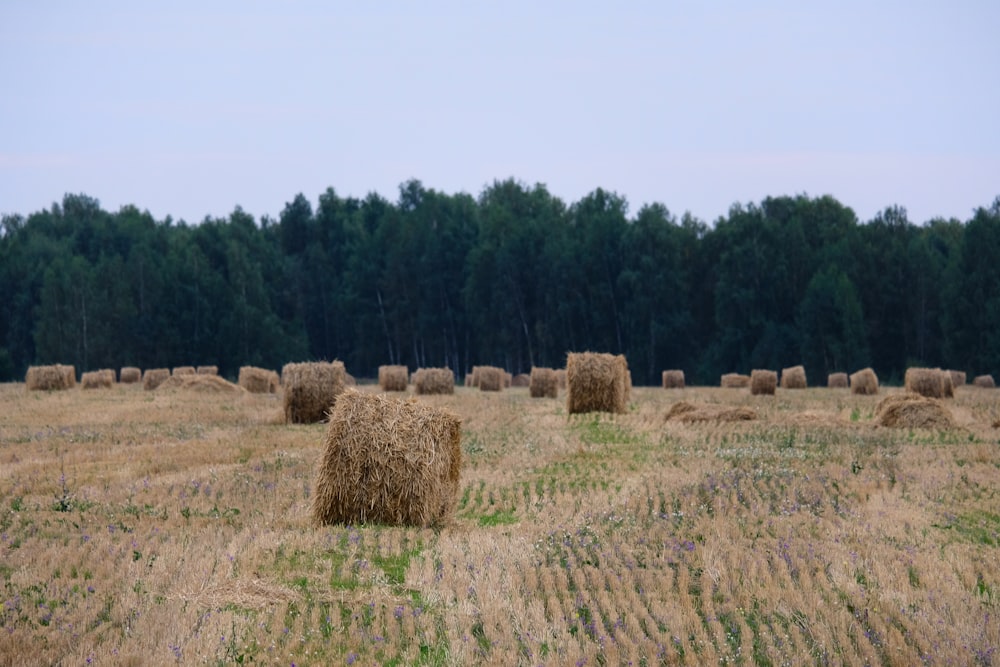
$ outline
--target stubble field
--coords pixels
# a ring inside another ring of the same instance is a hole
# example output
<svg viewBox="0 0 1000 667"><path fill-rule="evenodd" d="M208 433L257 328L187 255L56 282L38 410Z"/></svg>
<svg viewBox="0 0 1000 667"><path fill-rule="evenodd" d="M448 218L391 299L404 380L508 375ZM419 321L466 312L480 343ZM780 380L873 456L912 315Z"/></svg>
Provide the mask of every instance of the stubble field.
<svg viewBox="0 0 1000 667"><path fill-rule="evenodd" d="M1000 459L1000 393L965 387L946 403L959 427L945 431L875 427L873 416L880 396L854 396L842 389L778 390L776 397L750 397L748 390L635 388L626 415L566 415L564 399L530 399L526 388L487 393L459 387L454 396L418 397L419 401L451 409L463 419L461 490L455 520L442 530L371 526L312 527L308 507L326 425L281 424L279 396L115 387L111 390L27 392L23 384L6 384L0 395L0 664L123 665L169 664L367 665L992 664L1000 662ZM664 419L679 400L702 406L751 408L756 420L685 422Z"/></svg>

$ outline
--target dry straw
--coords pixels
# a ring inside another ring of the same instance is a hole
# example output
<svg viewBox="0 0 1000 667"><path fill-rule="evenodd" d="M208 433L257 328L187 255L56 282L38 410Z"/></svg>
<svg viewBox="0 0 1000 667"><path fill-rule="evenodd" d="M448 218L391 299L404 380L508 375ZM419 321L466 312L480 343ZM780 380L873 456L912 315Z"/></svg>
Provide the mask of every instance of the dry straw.
<svg viewBox="0 0 1000 667"><path fill-rule="evenodd" d="M215 365L207 365L203 366L198 366L196 369L196 373L200 375L218 375L218 367Z"/></svg>
<svg viewBox="0 0 1000 667"><path fill-rule="evenodd" d="M171 375L173 376L194 375L196 374L196 369L192 366L181 366L173 368Z"/></svg>
<svg viewBox="0 0 1000 667"><path fill-rule="evenodd" d="M479 389L483 391L498 392L505 388L505 371L501 368L490 366L479 366L476 372L476 379Z"/></svg>
<svg viewBox="0 0 1000 667"><path fill-rule="evenodd" d="M48 391L69 389L75 386L75 370L73 366L55 365L45 365L43 366L32 366L28 368L25 378L26 389Z"/></svg>
<svg viewBox="0 0 1000 667"><path fill-rule="evenodd" d="M954 395L951 374L938 368L920 368L914 367L907 369L904 379L904 384L907 391L931 398L950 398Z"/></svg>
<svg viewBox="0 0 1000 667"><path fill-rule="evenodd" d="M529 379L529 395L533 398L557 398L559 388L557 372L552 369L545 367L532 367Z"/></svg>
<svg viewBox="0 0 1000 667"><path fill-rule="evenodd" d="M796 366L783 369L781 373L781 387L784 389L803 389L807 388L807 382L805 368L801 365Z"/></svg>
<svg viewBox="0 0 1000 667"><path fill-rule="evenodd" d="M279 378L277 372L270 369L266 369L252 366L244 366L239 369L238 380L238 385L250 393L276 393L279 385Z"/></svg>
<svg viewBox="0 0 1000 667"><path fill-rule="evenodd" d="M664 419L666 421L676 421L686 423L709 422L713 421L724 422L750 421L758 418L757 413L747 406L733 407L698 405L682 401L671 406Z"/></svg>
<svg viewBox="0 0 1000 667"><path fill-rule="evenodd" d="M879 380L873 369L869 367L858 371L849 376L851 393L857 395L874 395L879 393Z"/></svg>
<svg viewBox="0 0 1000 667"><path fill-rule="evenodd" d="M65 386L68 388L73 388L77 385L76 378L75 366L71 365L64 365L60 364L56 366L63 373Z"/></svg>
<svg viewBox="0 0 1000 667"><path fill-rule="evenodd" d="M585 413L598 411L614 413L625 413L630 390L628 365L624 356L601 353L583 352L585 353L569 353L567 361L567 409L569 414Z"/></svg>
<svg viewBox="0 0 1000 667"><path fill-rule="evenodd" d="M81 388L86 389L111 388L115 383L115 372L111 369L102 369L100 370L87 372L82 374L81 379Z"/></svg>
<svg viewBox="0 0 1000 667"><path fill-rule="evenodd" d="M467 387L478 388L478 374L482 366L474 365L471 370L466 376L465 381L465 386Z"/></svg>
<svg viewBox="0 0 1000 667"><path fill-rule="evenodd" d="M530 387L530 374L521 373L520 374L514 375L511 382L512 387Z"/></svg>
<svg viewBox="0 0 1000 667"><path fill-rule="evenodd" d="M942 430L955 428L956 424L948 410L935 399L909 392L889 395L878 404L875 414L877 423L882 426L894 428L921 428Z"/></svg>
<svg viewBox="0 0 1000 667"><path fill-rule="evenodd" d="M446 524L454 511L458 494L461 463L461 423L459 418L448 411L383 395L347 390L339 396L330 418L323 454L319 464L312 504L312 517L318 525L371 523L428 527Z"/></svg>
<svg viewBox="0 0 1000 667"><path fill-rule="evenodd" d="M993 376L989 374L984 375L980 375L975 377L973 381L973 385L980 388L995 388L995 382Z"/></svg>
<svg viewBox="0 0 1000 667"><path fill-rule="evenodd" d="M751 376L735 373L728 373L721 376L720 382L720 386L724 388L745 388L751 385Z"/></svg>
<svg viewBox="0 0 1000 667"><path fill-rule="evenodd" d="M828 388L849 388L849 379L847 373L839 372L828 374Z"/></svg>
<svg viewBox="0 0 1000 667"><path fill-rule="evenodd" d="M963 386L967 384L967 376L964 371L952 370L947 371L951 377L953 388L956 389Z"/></svg>
<svg viewBox="0 0 1000 667"><path fill-rule="evenodd" d="M246 390L242 387L216 375L206 374L188 374L186 375L175 375L166 379L157 387L157 391L176 389L207 393L242 393Z"/></svg>
<svg viewBox="0 0 1000 667"><path fill-rule="evenodd" d="M559 389L565 390L567 387L567 373L566 369L556 369L556 375Z"/></svg>
<svg viewBox="0 0 1000 667"><path fill-rule="evenodd" d="M346 371L343 363L339 361L323 362L289 363L282 368L281 380L284 387L284 411L286 423L313 423L323 421L332 409L340 393L344 391L346 384Z"/></svg>
<svg viewBox="0 0 1000 667"><path fill-rule="evenodd" d="M121 367L119 374L119 379L121 384L133 384L141 382L142 376L141 370L137 367Z"/></svg>
<svg viewBox="0 0 1000 667"><path fill-rule="evenodd" d="M406 392L408 385L408 381L409 375L407 366L403 365L381 365L378 370L378 382L382 391Z"/></svg>
<svg viewBox="0 0 1000 667"><path fill-rule="evenodd" d="M169 369L163 368L158 368L156 369L146 369L143 374L143 386L144 390L154 390L168 378L170 377L170 373Z"/></svg>
<svg viewBox="0 0 1000 667"><path fill-rule="evenodd" d="M683 370L664 370L662 373L662 384L663 388L668 389L678 388L681 389L685 388L685 375Z"/></svg>
<svg viewBox="0 0 1000 667"><path fill-rule="evenodd" d="M417 370L414 376L414 383L417 394L422 395L449 394L454 394L454 372L449 368L422 368Z"/></svg>
<svg viewBox="0 0 1000 667"><path fill-rule="evenodd" d="M764 369L754 369L751 374L751 395L775 395L778 379L776 371Z"/></svg>

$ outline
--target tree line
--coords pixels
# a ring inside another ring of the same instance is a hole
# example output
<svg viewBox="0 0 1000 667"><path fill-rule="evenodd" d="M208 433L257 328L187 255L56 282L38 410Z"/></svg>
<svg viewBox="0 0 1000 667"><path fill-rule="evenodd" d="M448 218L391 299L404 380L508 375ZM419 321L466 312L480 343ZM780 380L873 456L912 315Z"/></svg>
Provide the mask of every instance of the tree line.
<svg viewBox="0 0 1000 667"><path fill-rule="evenodd" d="M636 384L657 384L663 368L683 369L690 383L716 384L721 373L804 364L813 384L824 383L828 373L872 366L885 382L899 381L908 365L940 366L979 374L1000 371L1000 197L964 221L937 219L914 225L900 206L889 207L865 223L833 197L768 197L758 204L735 205L711 225L686 214L678 218L661 203L645 204L632 216L623 196L599 188L569 205L544 188L510 179L489 184L478 196L438 192L413 179L401 185L395 203L373 192L363 199L339 196L332 187L320 195L316 207L301 193L286 204L278 219L255 219L237 206L227 218L206 218L198 224L156 219L133 205L106 212L95 198L75 193L39 212L3 215L0 231L0 381L21 380L30 364L67 363L78 369L216 364L231 377L245 364L279 369L287 361L340 358L355 376L374 377L379 365L448 366L463 375L474 364L496 365L518 374L536 366L562 367L567 352L588 350L626 354Z"/></svg>

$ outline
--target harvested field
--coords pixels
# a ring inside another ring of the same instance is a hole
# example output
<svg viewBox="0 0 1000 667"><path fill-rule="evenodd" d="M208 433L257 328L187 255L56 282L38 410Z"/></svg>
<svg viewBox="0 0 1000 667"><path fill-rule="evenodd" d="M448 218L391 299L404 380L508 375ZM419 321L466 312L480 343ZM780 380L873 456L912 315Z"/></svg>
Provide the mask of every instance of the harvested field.
<svg viewBox="0 0 1000 667"><path fill-rule="evenodd" d="M658 387L634 387L627 413L568 414L563 402L531 399L527 390L493 393L459 387L452 394L414 396L415 405L450 411L462 419L462 461L452 519L440 528L375 525L314 526L311 510L328 424L285 424L275 394L138 391L122 384L103 391L28 392L18 383L0 385L0 658L0 664L601 665L991 664L1000 651L997 487L1000 483L999 409L994 391L959 391L945 405L955 426L889 428L879 424L879 399L905 395L892 387L873 397L813 388L764 397L718 388L686 387L683 397L693 411L752 411L758 418L742 421L665 419L679 396ZM358 389L384 398L375 384Z"/></svg>

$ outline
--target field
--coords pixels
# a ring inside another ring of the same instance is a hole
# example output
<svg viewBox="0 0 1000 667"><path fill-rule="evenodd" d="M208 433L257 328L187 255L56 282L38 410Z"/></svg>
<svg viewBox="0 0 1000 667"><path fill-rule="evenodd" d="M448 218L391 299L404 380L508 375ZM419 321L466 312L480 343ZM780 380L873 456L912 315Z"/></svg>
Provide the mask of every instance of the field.
<svg viewBox="0 0 1000 667"><path fill-rule="evenodd" d="M276 395L216 394L117 386L109 390L28 392L22 384L0 386L0 665L34 664L507 665L813 664L888 665L1000 663L1000 393L965 387L946 403L959 427L943 431L877 427L873 415L881 396L853 396L843 389L782 390L772 397L751 397L748 390L634 388L627 415L566 415L565 399L530 399L526 387L491 394L459 387L454 396L419 397L419 401L450 408L463 418L463 478L455 520L442 530L368 526L312 527L307 513L325 425L283 425ZM758 419L737 422L664 420L670 407L681 400L700 406L749 407Z"/></svg>

